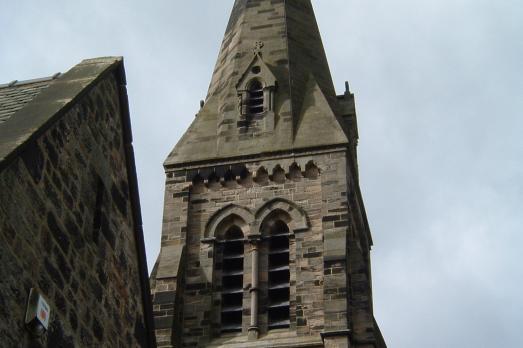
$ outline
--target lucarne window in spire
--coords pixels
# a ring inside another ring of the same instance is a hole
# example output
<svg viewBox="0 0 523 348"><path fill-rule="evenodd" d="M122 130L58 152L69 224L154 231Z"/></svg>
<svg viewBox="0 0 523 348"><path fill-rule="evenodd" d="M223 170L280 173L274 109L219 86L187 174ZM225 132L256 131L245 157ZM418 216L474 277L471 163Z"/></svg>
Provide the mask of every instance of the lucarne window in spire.
<svg viewBox="0 0 523 348"><path fill-rule="evenodd" d="M238 96L239 119L236 123L241 135L250 132L259 134L273 131L275 119L274 108L275 92L277 85L276 78L272 71L262 58L262 52L263 42L256 42L255 46L253 59L245 69L236 85Z"/></svg>
<svg viewBox="0 0 523 348"><path fill-rule="evenodd" d="M248 113L251 117L264 113L264 91L261 82L257 80L253 80L250 85L248 91Z"/></svg>

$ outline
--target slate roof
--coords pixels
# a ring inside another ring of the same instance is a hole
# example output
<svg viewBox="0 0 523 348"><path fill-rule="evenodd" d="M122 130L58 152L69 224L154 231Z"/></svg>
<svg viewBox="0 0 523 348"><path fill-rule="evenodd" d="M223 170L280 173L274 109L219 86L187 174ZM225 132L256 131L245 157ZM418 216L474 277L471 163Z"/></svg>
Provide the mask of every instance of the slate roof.
<svg viewBox="0 0 523 348"><path fill-rule="evenodd" d="M122 59L118 57L109 57L105 58L88 59L77 65L63 75L56 74L49 78L18 82L0 85L0 114L2 115L0 123L0 168L7 164L9 158L13 158L30 140L35 137L71 107L87 87L92 85L104 72L114 69L115 65L121 64Z"/></svg>
<svg viewBox="0 0 523 348"><path fill-rule="evenodd" d="M25 81L14 81L8 84L0 85L0 124L8 120L10 117L36 97L40 92L49 87L60 75L59 73L50 77Z"/></svg>
<svg viewBox="0 0 523 348"><path fill-rule="evenodd" d="M230 17L204 106L166 160L165 166L181 167L198 162L226 159L243 156L255 156L265 153L284 152L328 146L340 146L348 144L348 139L341 124L339 108L327 60L310 0L236 0ZM235 126L239 116L237 83L253 60L253 48L258 41L263 41L262 59L277 79L277 89L275 93L275 123L273 131L255 135L251 139L240 136Z"/></svg>

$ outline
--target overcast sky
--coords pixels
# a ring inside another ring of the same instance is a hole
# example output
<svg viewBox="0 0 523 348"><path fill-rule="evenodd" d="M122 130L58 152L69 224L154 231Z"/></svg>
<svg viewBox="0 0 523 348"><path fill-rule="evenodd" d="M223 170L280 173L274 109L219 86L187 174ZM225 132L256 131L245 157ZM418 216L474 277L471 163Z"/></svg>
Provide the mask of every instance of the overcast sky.
<svg viewBox="0 0 523 348"><path fill-rule="evenodd" d="M360 137L359 156L362 188L375 245L372 253L375 315L390 348L494 348L523 348L523 46L523 0L315 0L315 8L337 90L340 94L347 79L356 96ZM207 90L233 0L165 0L157 1L103 0L77 1L65 0L0 0L0 83L52 75L67 70L85 58L114 55L124 55L127 76L148 261L150 269L159 253L164 183L162 162L193 118Z"/></svg>

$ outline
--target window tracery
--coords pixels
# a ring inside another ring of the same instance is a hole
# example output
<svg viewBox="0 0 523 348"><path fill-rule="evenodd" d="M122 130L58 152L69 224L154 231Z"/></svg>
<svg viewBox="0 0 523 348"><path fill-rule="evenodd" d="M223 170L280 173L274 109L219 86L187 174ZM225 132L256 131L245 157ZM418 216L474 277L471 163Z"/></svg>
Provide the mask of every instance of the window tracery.
<svg viewBox="0 0 523 348"><path fill-rule="evenodd" d="M213 258L214 274L209 276L214 279L214 300L220 304L213 312L216 336L231 333L243 333L248 334L249 339L257 339L260 333L278 329L287 329L292 327L296 309L290 305L294 302L294 285L291 281L291 273L295 271L292 261L296 256L294 244L294 234L308 228L307 217L302 209L291 202L281 198L276 198L260 206L255 213L246 208L232 204L223 208L212 216L207 225L202 241L201 258ZM251 316L247 320L247 311Z"/></svg>

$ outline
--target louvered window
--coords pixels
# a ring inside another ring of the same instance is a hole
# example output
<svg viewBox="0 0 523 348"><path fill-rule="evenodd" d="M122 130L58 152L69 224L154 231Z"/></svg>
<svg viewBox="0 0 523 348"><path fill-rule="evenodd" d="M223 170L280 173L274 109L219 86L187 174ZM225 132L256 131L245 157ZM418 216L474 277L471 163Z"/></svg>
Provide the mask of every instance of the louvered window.
<svg viewBox="0 0 523 348"><path fill-rule="evenodd" d="M268 310L268 323L269 329L286 328L290 327L290 281L289 258L289 230L286 224L281 221L277 221L273 226L268 237L268 258L269 262L268 267L268 295L269 299Z"/></svg>
<svg viewBox="0 0 523 348"><path fill-rule="evenodd" d="M242 328L243 278L244 254L244 240L242 231L237 227L233 227L228 230L223 246L222 281L221 308L221 333L234 332L240 332Z"/></svg>
<svg viewBox="0 0 523 348"><path fill-rule="evenodd" d="M264 92L262 84L259 81L255 80L250 84L248 91L248 103L247 103L249 115L253 116L264 113Z"/></svg>

